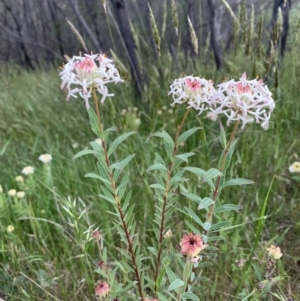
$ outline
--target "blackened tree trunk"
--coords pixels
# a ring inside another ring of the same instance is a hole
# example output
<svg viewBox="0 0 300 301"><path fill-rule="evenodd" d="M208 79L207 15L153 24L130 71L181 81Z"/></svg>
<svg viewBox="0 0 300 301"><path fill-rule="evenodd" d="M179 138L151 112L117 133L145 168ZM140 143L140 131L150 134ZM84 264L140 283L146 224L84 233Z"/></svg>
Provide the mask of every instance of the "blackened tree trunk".
<svg viewBox="0 0 300 301"><path fill-rule="evenodd" d="M223 57L220 45L218 38L218 26L215 9L215 0L208 0L208 5L210 17L210 31L211 37L210 35L211 45L212 49L213 49L215 61L217 69L221 68L223 64Z"/></svg>
<svg viewBox="0 0 300 301"><path fill-rule="evenodd" d="M135 51L135 46L134 39L132 33L130 29L130 24L125 2L127 2L123 0L111 0L114 10L119 26L120 31L128 53L130 63L131 71L133 75L134 80L136 89L139 94L142 94L141 83L141 75L138 66L138 62Z"/></svg>

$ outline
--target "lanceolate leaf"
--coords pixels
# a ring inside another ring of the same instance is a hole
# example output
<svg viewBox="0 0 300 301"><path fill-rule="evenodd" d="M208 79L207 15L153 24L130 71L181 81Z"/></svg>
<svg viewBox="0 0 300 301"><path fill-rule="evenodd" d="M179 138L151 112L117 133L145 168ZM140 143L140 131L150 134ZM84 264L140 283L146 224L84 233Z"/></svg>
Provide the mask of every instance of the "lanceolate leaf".
<svg viewBox="0 0 300 301"><path fill-rule="evenodd" d="M180 279L177 279L173 281L168 288L168 291L171 291L176 289L184 285L185 282Z"/></svg>
<svg viewBox="0 0 300 301"><path fill-rule="evenodd" d="M184 167L183 169L191 172L201 177L203 177L206 173L203 169L195 167Z"/></svg>
<svg viewBox="0 0 300 301"><path fill-rule="evenodd" d="M154 170L168 170L166 166L160 163L154 163L154 164L150 166L147 170L147 172Z"/></svg>
<svg viewBox="0 0 300 301"><path fill-rule="evenodd" d="M113 164L111 164L109 168L112 169L122 169L120 170L124 169L127 164L132 160L135 155L136 154L131 154L133 155L130 155L121 161L119 162L117 162Z"/></svg>
<svg viewBox="0 0 300 301"><path fill-rule="evenodd" d="M73 156L73 160L74 160L82 156L90 154L98 154L98 152L94 150L83 150L79 152Z"/></svg>
<svg viewBox="0 0 300 301"><path fill-rule="evenodd" d="M95 178L99 180L100 180L105 183L110 184L110 183L111 182L106 179L94 173L89 173L84 176L86 177Z"/></svg>
<svg viewBox="0 0 300 301"><path fill-rule="evenodd" d="M157 132L152 134L152 136L160 137L164 139L164 141L169 142L167 143L173 144L173 148L174 146L174 142L170 135L165 131L161 131L163 132Z"/></svg>
<svg viewBox="0 0 300 301"><path fill-rule="evenodd" d="M88 111L88 113L90 121L91 128L94 133L99 137L100 137L100 133L99 129L97 116L95 112L91 106L87 111Z"/></svg>
<svg viewBox="0 0 300 301"><path fill-rule="evenodd" d="M224 204L226 205L222 205L214 209L214 213L217 213L229 211L237 211L243 209L243 207L238 205L230 204Z"/></svg>
<svg viewBox="0 0 300 301"><path fill-rule="evenodd" d="M211 198L208 197L204 197L206 198L202 199L198 207L198 210L205 209L206 209L211 205L215 203Z"/></svg>
<svg viewBox="0 0 300 301"><path fill-rule="evenodd" d="M181 294L181 300L184 299L190 300L194 300L198 301L200 300L199 297L198 297L194 294L191 292L183 292L185 293Z"/></svg>
<svg viewBox="0 0 300 301"><path fill-rule="evenodd" d="M235 179L233 179L229 180L223 184L220 188L221 189L222 189L228 186L239 185L245 185L254 184L254 182L250 180L239 178Z"/></svg>
<svg viewBox="0 0 300 301"><path fill-rule="evenodd" d="M200 127L194 127L196 128L192 128L188 130L180 135L177 142L177 146L179 146L182 142L186 141L187 138L198 130L202 128Z"/></svg>
<svg viewBox="0 0 300 301"><path fill-rule="evenodd" d="M212 179L218 176L222 175L222 173L218 170L214 168L212 168L208 170L203 177L202 182L207 182Z"/></svg>
<svg viewBox="0 0 300 301"><path fill-rule="evenodd" d="M196 202L198 204L200 204L202 200L202 198L197 195L190 193L182 192L181 194L185 196L189 199Z"/></svg>
<svg viewBox="0 0 300 301"><path fill-rule="evenodd" d="M113 141L110 146L108 150L108 156L109 156L113 153L120 143L121 143L125 140L130 136L134 134L136 132L127 132L129 133L125 133L120 136Z"/></svg>
<svg viewBox="0 0 300 301"><path fill-rule="evenodd" d="M218 165L218 169L221 170L226 171L231 161L232 156L236 145L238 141L238 138L232 142L232 143L229 149L227 155L225 150L223 150L223 151L220 158ZM226 156L226 160L225 161L224 166L222 166L223 164L224 156Z"/></svg>

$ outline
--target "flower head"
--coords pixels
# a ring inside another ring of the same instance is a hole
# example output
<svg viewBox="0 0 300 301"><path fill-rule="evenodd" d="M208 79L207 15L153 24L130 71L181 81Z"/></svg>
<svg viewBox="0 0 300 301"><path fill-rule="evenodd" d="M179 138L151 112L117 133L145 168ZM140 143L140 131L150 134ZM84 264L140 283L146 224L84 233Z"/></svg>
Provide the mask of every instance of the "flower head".
<svg viewBox="0 0 300 301"><path fill-rule="evenodd" d="M215 114L225 114L228 120L226 125L230 125L232 121L242 121L242 130L246 124L255 122L260 124L266 130L269 126L269 121L271 114L275 107L275 103L272 97L272 94L266 85L264 85L262 80L257 81L256 79L252 80L247 80L245 72L243 74L239 81L232 80L224 82L218 85L218 89L213 95L210 102L210 109Z"/></svg>
<svg viewBox="0 0 300 301"><path fill-rule="evenodd" d="M16 194L17 198L24 198L25 196L25 192L21 191L18 191Z"/></svg>
<svg viewBox="0 0 300 301"><path fill-rule="evenodd" d="M30 166L25 166L27 167L23 168L22 173L26 175L29 175L34 173L34 168Z"/></svg>
<svg viewBox="0 0 300 301"><path fill-rule="evenodd" d="M289 168L289 171L293 173L295 172L300 173L300 162L296 162L298 161L294 162Z"/></svg>
<svg viewBox="0 0 300 301"><path fill-rule="evenodd" d="M3 193L3 189L1 184L0 187L0 193Z"/></svg>
<svg viewBox="0 0 300 301"><path fill-rule="evenodd" d="M8 191L8 195L12 197L16 196L16 192L17 194L16 189L11 189Z"/></svg>
<svg viewBox="0 0 300 301"><path fill-rule="evenodd" d="M269 257L271 257L275 260L276 260L282 257L283 253L282 255L280 247L277 247L271 244L270 247L266 248L266 249L268 252Z"/></svg>
<svg viewBox="0 0 300 301"><path fill-rule="evenodd" d="M20 175L16 177L15 180L20 183L24 183L24 178Z"/></svg>
<svg viewBox="0 0 300 301"><path fill-rule="evenodd" d="M101 281L97 283L95 289L95 294L96 298L101 298L99 299L105 298L108 294L110 290L110 288L108 284L104 281Z"/></svg>
<svg viewBox="0 0 300 301"><path fill-rule="evenodd" d="M92 238L96 241L100 241L101 237L102 237L99 231L97 230L96 230L92 232Z"/></svg>
<svg viewBox="0 0 300 301"><path fill-rule="evenodd" d="M198 255L206 246L203 241L199 234L190 233L188 234L184 234L182 239L180 243L181 250L181 254L183 255L187 255L190 258L192 258Z"/></svg>
<svg viewBox="0 0 300 301"><path fill-rule="evenodd" d="M7 227L7 231L10 232L14 231L14 226L12 225L8 225Z"/></svg>
<svg viewBox="0 0 300 301"><path fill-rule="evenodd" d="M212 81L207 81L206 79L197 77L188 76L181 78L177 79L172 83L170 87L170 91L167 95L172 95L174 101L171 105L186 103L188 104L188 108L193 108L199 111L200 115L204 110L208 109L209 100L214 89Z"/></svg>
<svg viewBox="0 0 300 301"><path fill-rule="evenodd" d="M69 60L67 64L64 65L63 69L60 73L60 75L62 82L61 88L67 87L68 91L67 100L71 97L77 98L78 95L84 99L86 104L86 107L89 108L89 99L92 95L92 90L96 89L102 96L101 102L102 104L107 96L113 96L113 94L109 94L106 85L111 82L116 83L124 81L120 77L118 70L115 67L112 60L108 59L105 55L98 54L92 55L85 54L84 56L75 56Z"/></svg>
<svg viewBox="0 0 300 301"><path fill-rule="evenodd" d="M51 154L43 154L39 156L39 160L46 164L50 163L52 159L52 158Z"/></svg>

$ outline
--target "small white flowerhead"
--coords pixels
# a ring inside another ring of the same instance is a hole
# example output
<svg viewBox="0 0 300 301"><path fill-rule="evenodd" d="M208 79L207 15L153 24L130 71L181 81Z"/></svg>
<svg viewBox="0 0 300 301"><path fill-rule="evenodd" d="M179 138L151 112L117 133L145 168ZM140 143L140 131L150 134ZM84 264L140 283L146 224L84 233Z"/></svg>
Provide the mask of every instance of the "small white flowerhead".
<svg viewBox="0 0 300 301"><path fill-rule="evenodd" d="M30 166L25 166L27 167L23 168L22 173L26 175L29 175L34 173L34 168Z"/></svg>
<svg viewBox="0 0 300 301"><path fill-rule="evenodd" d="M275 260L276 260L282 257L283 255L281 251L280 247L275 246L271 244L267 249L266 247L267 253L268 251L268 256L274 259Z"/></svg>
<svg viewBox="0 0 300 301"><path fill-rule="evenodd" d="M162 110L158 110L157 113L157 115L162 115L163 111L162 113Z"/></svg>
<svg viewBox="0 0 300 301"><path fill-rule="evenodd" d="M25 192L21 191L18 191L16 194L17 198L24 198L25 196Z"/></svg>
<svg viewBox="0 0 300 301"><path fill-rule="evenodd" d="M1 184L0 187L0 193L3 193L3 189Z"/></svg>
<svg viewBox="0 0 300 301"><path fill-rule="evenodd" d="M101 146L102 146L102 139L98 138L94 140L96 141L95 142Z"/></svg>
<svg viewBox="0 0 300 301"><path fill-rule="evenodd" d="M266 85L264 85L262 80L247 80L246 73L243 74L239 81L230 80L219 84L216 92L212 96L210 104L210 108L213 113L217 115L224 114L227 118L227 125L229 126L232 121L242 121L242 129L244 129L247 124L255 122L260 124L264 130L268 129L271 114L275 107L275 103L272 97L272 94Z"/></svg>
<svg viewBox="0 0 300 301"><path fill-rule="evenodd" d="M43 162L45 164L47 164L51 162L52 158L51 154L43 154L39 156L39 160Z"/></svg>
<svg viewBox="0 0 300 301"><path fill-rule="evenodd" d="M68 91L67 100L71 97L77 98L78 95L84 99L86 104L86 107L89 108L89 99L92 95L92 90L95 89L102 95L101 103L103 103L108 96L113 96L113 94L109 94L105 84L123 82L112 60L108 59L105 55L98 54L92 55L85 54L84 56L75 56L69 60L67 64L64 65L60 75L62 82L61 88L63 89L66 85Z"/></svg>
<svg viewBox="0 0 300 301"><path fill-rule="evenodd" d="M172 83L170 87L170 91L167 95L172 95L174 101L171 105L187 103L188 107L186 108L193 108L197 110L201 114L204 110L208 109L210 99L212 94L215 90L212 81L207 81L206 79L197 77L189 76L177 79Z"/></svg>
<svg viewBox="0 0 300 301"><path fill-rule="evenodd" d="M17 194L16 189L11 189L8 191L8 195L12 197L16 196L16 192Z"/></svg>
<svg viewBox="0 0 300 301"><path fill-rule="evenodd" d="M295 161L289 168L289 171L293 173L300 173L300 162Z"/></svg>
<svg viewBox="0 0 300 301"><path fill-rule="evenodd" d="M16 177L15 180L20 183L24 183L24 178L20 175Z"/></svg>
<svg viewBox="0 0 300 301"><path fill-rule="evenodd" d="M9 232L13 232L14 230L14 226L12 225L8 225L7 228L8 233Z"/></svg>

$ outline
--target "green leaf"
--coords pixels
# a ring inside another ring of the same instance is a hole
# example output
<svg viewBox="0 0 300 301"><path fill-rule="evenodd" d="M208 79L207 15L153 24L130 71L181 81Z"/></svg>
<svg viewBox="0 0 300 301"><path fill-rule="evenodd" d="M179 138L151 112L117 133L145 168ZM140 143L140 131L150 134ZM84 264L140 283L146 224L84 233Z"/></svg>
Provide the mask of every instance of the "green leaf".
<svg viewBox="0 0 300 301"><path fill-rule="evenodd" d="M181 300L184 299L190 300L194 300L198 301L200 300L199 297L198 297L194 294L191 292L183 292L185 293L181 294Z"/></svg>
<svg viewBox="0 0 300 301"><path fill-rule="evenodd" d="M173 148L174 146L174 142L170 135L165 131L164 130L160 132L156 132L151 135L152 136L160 137L164 139L164 141L169 142L167 143L173 144Z"/></svg>
<svg viewBox="0 0 300 301"><path fill-rule="evenodd" d="M175 158L178 158L183 161L188 162L188 157L192 156L196 153L190 152L188 153L180 154L175 156Z"/></svg>
<svg viewBox="0 0 300 301"><path fill-rule="evenodd" d="M232 143L228 151L228 152L224 149L220 157L218 164L218 168L219 170L223 170L223 172L227 170L227 169L230 164L235 147L239 139L237 137ZM225 163L223 162L224 160L225 157Z"/></svg>
<svg viewBox="0 0 300 301"><path fill-rule="evenodd" d="M224 228L230 225L232 223L229 221L222 221L224 222L220 222L212 225L210 229L210 232L219 231L220 229L223 230L222 228Z"/></svg>
<svg viewBox="0 0 300 301"><path fill-rule="evenodd" d="M180 135L177 142L177 146L179 146L182 142L186 141L186 139L198 130L202 128L200 127L194 127L196 128L192 128L188 130Z"/></svg>
<svg viewBox="0 0 300 301"><path fill-rule="evenodd" d="M129 133L125 133L120 136L113 141L110 146L108 150L108 156L109 156L113 153L120 143L121 143L125 140L130 136L134 134L136 132L127 132Z"/></svg>
<svg viewBox="0 0 300 301"><path fill-rule="evenodd" d="M89 107L88 112L91 128L94 133L99 137L101 137L98 125L98 119L96 114L92 107Z"/></svg>
<svg viewBox="0 0 300 301"><path fill-rule="evenodd" d="M110 127L110 128L103 130L106 132L118 132L118 128L116 127Z"/></svg>
<svg viewBox="0 0 300 301"><path fill-rule="evenodd" d="M166 166L160 163L154 163L154 164L150 166L147 170L147 172L154 170L168 170Z"/></svg>
<svg viewBox="0 0 300 301"><path fill-rule="evenodd" d="M205 209L206 209L211 205L215 203L211 198L208 197L204 197L206 198L202 199L198 207L198 210Z"/></svg>
<svg viewBox="0 0 300 301"><path fill-rule="evenodd" d="M222 174L218 169L212 168L208 170L203 177L202 181L203 183L207 182L212 179L218 176L221 176Z"/></svg>
<svg viewBox="0 0 300 301"><path fill-rule="evenodd" d="M155 256L157 256L157 250L153 247L147 247L148 250Z"/></svg>
<svg viewBox="0 0 300 301"><path fill-rule="evenodd" d="M231 211L237 211L243 209L243 207L238 205L230 204L225 204L223 205L222 205L214 209L214 214L222 212Z"/></svg>
<svg viewBox="0 0 300 301"><path fill-rule="evenodd" d="M194 211L189 208L185 206L184 207L184 208L190 217L199 225L203 227L203 223L196 213L194 213Z"/></svg>
<svg viewBox="0 0 300 301"><path fill-rule="evenodd" d="M228 186L241 185L245 185L254 184L254 182L250 180L239 178L235 179L233 179L229 180L223 184L220 188L221 189L222 189Z"/></svg>
<svg viewBox="0 0 300 301"><path fill-rule="evenodd" d="M167 290L170 291L174 290L184 285L186 283L180 279L177 279L173 281L169 286Z"/></svg>
<svg viewBox="0 0 300 301"><path fill-rule="evenodd" d="M197 195L191 193L181 192L181 194L185 196L189 199L196 202L198 204L200 204L202 202L202 198Z"/></svg>
<svg viewBox="0 0 300 301"><path fill-rule="evenodd" d="M165 187L159 184L155 183L153 184L151 184L150 187L156 189L160 189L165 191Z"/></svg>
<svg viewBox="0 0 300 301"><path fill-rule="evenodd" d="M201 231L198 230L200 229L198 229L190 223L187 221L185 221L185 224L190 228L193 233L200 234Z"/></svg>
<svg viewBox="0 0 300 301"><path fill-rule="evenodd" d="M211 227L211 223L207 222L204 222L202 226L205 231L209 231L210 227Z"/></svg>
<svg viewBox="0 0 300 301"><path fill-rule="evenodd" d="M83 150L79 152L73 156L73 160L74 160L82 156L90 154L96 154L96 155L98 154L97 151L93 150Z"/></svg>
<svg viewBox="0 0 300 301"><path fill-rule="evenodd" d="M219 119L220 133L220 141L223 148L224 149L225 149L227 144L226 133L222 124L220 120Z"/></svg>
<svg viewBox="0 0 300 301"><path fill-rule="evenodd" d="M93 149L99 154L103 154L103 150L102 146L98 143L94 141L91 141L90 143Z"/></svg>
<svg viewBox="0 0 300 301"><path fill-rule="evenodd" d="M203 177L206 173L203 169L195 167L184 167L183 169L191 172L201 177Z"/></svg>
<svg viewBox="0 0 300 301"><path fill-rule="evenodd" d="M121 170L125 168L128 163L132 160L135 155L136 154L131 154L133 155L130 155L121 161L110 165L109 168L112 169L121 169Z"/></svg>
<svg viewBox="0 0 300 301"><path fill-rule="evenodd" d="M102 181L103 182L108 183L106 184L111 184L110 181L109 181L106 179L102 177L101 176L94 173L89 173L85 175L85 177L94 178Z"/></svg>
<svg viewBox="0 0 300 301"><path fill-rule="evenodd" d="M157 292L158 297L159 295L159 300L164 301L169 301L168 298L167 298L162 294L159 292Z"/></svg>

